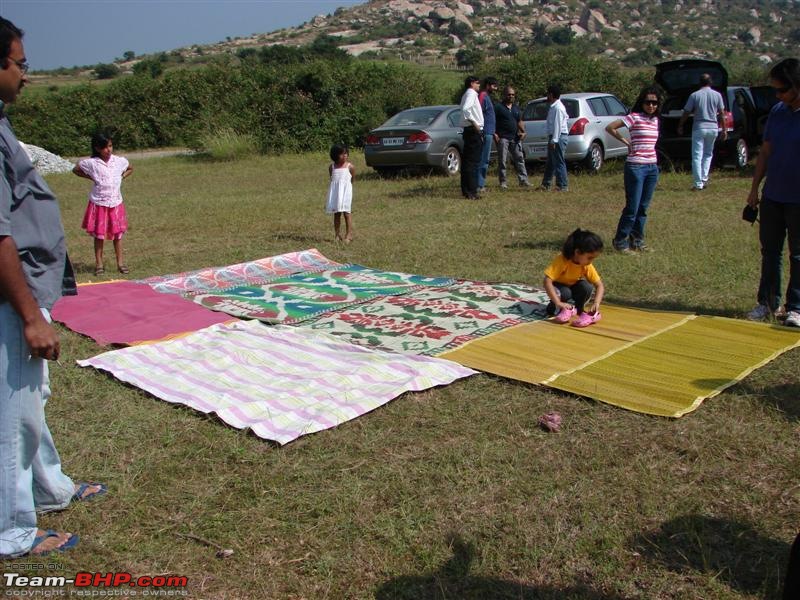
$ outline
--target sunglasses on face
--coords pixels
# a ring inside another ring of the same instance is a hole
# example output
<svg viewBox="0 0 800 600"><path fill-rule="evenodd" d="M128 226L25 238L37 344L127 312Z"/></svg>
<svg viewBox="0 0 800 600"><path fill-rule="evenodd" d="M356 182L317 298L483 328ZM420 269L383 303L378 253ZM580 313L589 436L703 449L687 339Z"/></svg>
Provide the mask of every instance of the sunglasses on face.
<svg viewBox="0 0 800 600"><path fill-rule="evenodd" d="M657 106L659 105L659 101L655 100L644 100L643 103L643 105L648 105Z"/></svg>
<svg viewBox="0 0 800 600"><path fill-rule="evenodd" d="M773 87L773 91L774 90L776 94L785 94L789 92L792 89L791 86L785 86L787 87L783 87L779 88Z"/></svg>
<svg viewBox="0 0 800 600"><path fill-rule="evenodd" d="M29 65L27 62L13 59L9 59L16 64L20 71L23 75L26 74L29 69Z"/></svg>

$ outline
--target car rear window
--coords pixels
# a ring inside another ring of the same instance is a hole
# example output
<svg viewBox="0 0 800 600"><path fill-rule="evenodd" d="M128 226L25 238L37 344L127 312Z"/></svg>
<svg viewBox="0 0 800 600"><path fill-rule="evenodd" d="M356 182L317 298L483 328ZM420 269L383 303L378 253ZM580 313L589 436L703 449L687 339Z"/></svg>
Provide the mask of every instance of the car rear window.
<svg viewBox="0 0 800 600"><path fill-rule="evenodd" d="M442 109L411 109L401 112L395 115L386 122L383 126L426 126L431 124L442 111Z"/></svg>
<svg viewBox="0 0 800 600"><path fill-rule="evenodd" d="M545 100L531 102L527 105L523 113L523 120L532 121L542 121L546 120L550 104ZM573 99L562 99L569 118L575 118L579 115L578 101Z"/></svg>
<svg viewBox="0 0 800 600"><path fill-rule="evenodd" d="M713 87L717 87L723 84L723 74L718 70L713 69L708 66L698 66L698 67L679 69L671 69L661 74L667 91L674 92L678 90L691 90L698 89L701 75L707 73L711 75Z"/></svg>

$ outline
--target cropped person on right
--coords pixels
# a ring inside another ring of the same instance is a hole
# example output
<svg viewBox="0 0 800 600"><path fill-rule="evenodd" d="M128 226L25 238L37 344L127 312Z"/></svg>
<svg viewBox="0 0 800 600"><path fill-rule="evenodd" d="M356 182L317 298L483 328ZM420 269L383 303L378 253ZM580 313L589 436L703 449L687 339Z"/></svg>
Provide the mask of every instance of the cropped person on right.
<svg viewBox="0 0 800 600"><path fill-rule="evenodd" d="M757 295L758 305L747 315L750 320L765 320L778 309L780 302L783 246L788 235L790 272L785 305L786 314L785 325L800 328L800 61L794 57L778 62L769 73L770 82L779 100L770 113L764 131L763 142L758 157L747 202L753 208L760 207L759 237L761 248L761 275ZM766 176L766 180L760 200L758 187Z"/></svg>

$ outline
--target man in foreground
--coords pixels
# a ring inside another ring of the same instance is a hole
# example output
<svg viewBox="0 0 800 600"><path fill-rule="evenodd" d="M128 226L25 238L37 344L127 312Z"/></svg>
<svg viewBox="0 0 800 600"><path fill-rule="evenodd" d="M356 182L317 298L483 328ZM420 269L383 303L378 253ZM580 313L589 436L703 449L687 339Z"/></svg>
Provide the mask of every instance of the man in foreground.
<svg viewBox="0 0 800 600"><path fill-rule="evenodd" d="M62 472L60 460L45 420L44 409L50 393L47 360L58 360L60 348L58 335L50 323L49 310L62 294L76 294L73 271L66 253L64 234L57 201L17 141L5 114L5 105L14 102L25 83L27 70L21 30L0 16L0 558L45 554L77 545L78 537L67 533L36 529L37 513L64 509L72 500L84 500L105 492L105 487L99 484L76 484Z"/></svg>

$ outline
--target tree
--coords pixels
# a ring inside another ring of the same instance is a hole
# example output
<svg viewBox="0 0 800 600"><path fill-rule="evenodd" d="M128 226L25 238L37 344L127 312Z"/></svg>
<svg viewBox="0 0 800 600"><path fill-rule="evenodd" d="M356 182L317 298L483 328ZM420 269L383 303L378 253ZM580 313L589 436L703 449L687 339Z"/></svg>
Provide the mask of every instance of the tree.
<svg viewBox="0 0 800 600"><path fill-rule="evenodd" d="M140 61L133 66L133 74L139 76L148 76L152 78L158 78L164 71L163 63L158 59L149 58Z"/></svg>
<svg viewBox="0 0 800 600"><path fill-rule="evenodd" d="M127 62L135 59L135 55L134 51L130 50L123 52L123 60Z"/></svg>
<svg viewBox="0 0 800 600"><path fill-rule="evenodd" d="M484 56L482 51L478 49L471 49L461 48L456 54L456 60L458 65L464 67L471 67L483 61Z"/></svg>
<svg viewBox="0 0 800 600"><path fill-rule="evenodd" d="M118 75L120 71L119 67L112 63L100 63L94 67L93 71L97 79L112 79Z"/></svg>

